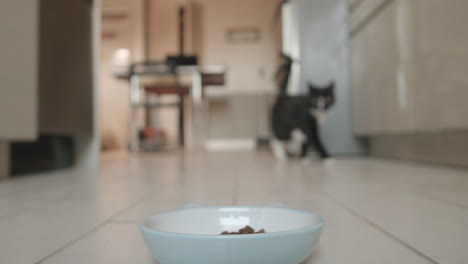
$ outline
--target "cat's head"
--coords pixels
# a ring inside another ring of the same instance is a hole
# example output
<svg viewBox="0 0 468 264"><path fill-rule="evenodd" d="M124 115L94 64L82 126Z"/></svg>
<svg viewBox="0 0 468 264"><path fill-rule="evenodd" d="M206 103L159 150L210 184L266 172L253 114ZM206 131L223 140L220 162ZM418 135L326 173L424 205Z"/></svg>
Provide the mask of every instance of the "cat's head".
<svg viewBox="0 0 468 264"><path fill-rule="evenodd" d="M330 84L324 87L318 87L311 83L309 83L309 95L310 105L312 109L321 111L325 111L327 110L334 105L335 101L335 84L336 83L332 82Z"/></svg>

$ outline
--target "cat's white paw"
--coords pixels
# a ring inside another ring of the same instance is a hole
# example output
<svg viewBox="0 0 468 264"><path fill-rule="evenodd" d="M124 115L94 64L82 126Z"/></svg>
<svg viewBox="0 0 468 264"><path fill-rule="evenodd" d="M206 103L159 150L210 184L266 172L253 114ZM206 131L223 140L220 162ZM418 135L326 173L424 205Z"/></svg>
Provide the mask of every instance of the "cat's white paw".
<svg viewBox="0 0 468 264"><path fill-rule="evenodd" d="M284 144L278 141L272 141L271 146L273 153L276 159L280 161L283 161L287 159L287 155Z"/></svg>

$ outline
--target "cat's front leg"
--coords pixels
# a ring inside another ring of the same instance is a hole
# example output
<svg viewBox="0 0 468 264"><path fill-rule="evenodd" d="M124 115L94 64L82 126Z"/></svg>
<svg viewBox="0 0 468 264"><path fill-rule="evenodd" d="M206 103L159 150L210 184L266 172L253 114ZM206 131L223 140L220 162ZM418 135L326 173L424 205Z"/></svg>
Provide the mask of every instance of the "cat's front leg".
<svg viewBox="0 0 468 264"><path fill-rule="evenodd" d="M284 143L276 139L273 139L271 142L271 147L274 155L277 160L286 160L287 156L286 148Z"/></svg>

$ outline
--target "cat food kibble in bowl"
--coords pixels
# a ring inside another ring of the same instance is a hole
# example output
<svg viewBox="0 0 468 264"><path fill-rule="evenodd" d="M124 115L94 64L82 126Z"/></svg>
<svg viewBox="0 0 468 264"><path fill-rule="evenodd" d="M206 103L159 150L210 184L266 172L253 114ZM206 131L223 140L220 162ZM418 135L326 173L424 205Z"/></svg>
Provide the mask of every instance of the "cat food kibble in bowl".
<svg viewBox="0 0 468 264"><path fill-rule="evenodd" d="M233 232L225 231L220 234L223 235L241 235L256 234L260 234L265 233L267 232L263 229L260 230L256 232L252 227L248 226L245 227L241 229L237 232Z"/></svg>

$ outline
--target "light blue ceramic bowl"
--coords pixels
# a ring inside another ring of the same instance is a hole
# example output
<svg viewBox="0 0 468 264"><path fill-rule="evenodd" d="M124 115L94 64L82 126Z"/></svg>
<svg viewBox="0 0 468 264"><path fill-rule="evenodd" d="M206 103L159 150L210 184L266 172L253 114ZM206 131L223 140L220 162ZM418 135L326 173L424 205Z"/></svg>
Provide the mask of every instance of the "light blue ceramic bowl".
<svg viewBox="0 0 468 264"><path fill-rule="evenodd" d="M286 208L282 208L270 206L258 207L210 207L196 206L196 208L186 208L149 217L140 226L144 240L154 258L163 264L299 264L311 255L319 240L324 224L323 218L313 213ZM223 231L236 231L248 225L258 230L263 228L268 232L264 234L223 236L219 235Z"/></svg>

